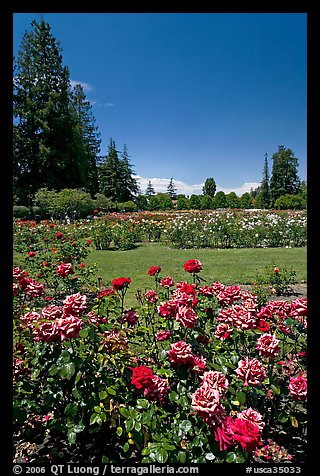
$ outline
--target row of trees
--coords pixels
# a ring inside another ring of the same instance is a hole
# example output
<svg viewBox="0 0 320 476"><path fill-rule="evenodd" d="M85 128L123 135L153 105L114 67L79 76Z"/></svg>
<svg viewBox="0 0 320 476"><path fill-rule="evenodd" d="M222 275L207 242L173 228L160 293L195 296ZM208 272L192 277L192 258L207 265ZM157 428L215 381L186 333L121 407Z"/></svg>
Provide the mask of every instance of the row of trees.
<svg viewBox="0 0 320 476"><path fill-rule="evenodd" d="M205 208L229 207L236 208L249 201L247 196L243 199L232 193L228 200L224 199L221 192L216 193L216 183L212 177L206 179L201 195L188 197L178 195L173 179L170 179L165 196L156 193L150 180L144 195L140 190L137 180L135 179L126 144L121 152L117 150L115 142L111 137L106 157L101 155L101 139L92 110L91 103L87 100L82 85L71 86L68 67L63 65L60 43L52 35L50 25L42 19L31 23L32 31L24 34L20 50L14 62L13 109L13 188L15 205L33 206L36 194L39 189L46 189L58 192L67 189L77 189L89 194L94 201L98 195L114 203L134 202L139 209L157 209L170 208L168 199L177 200L177 208ZM271 177L269 177L268 160L266 154L261 184L258 189L250 191L250 205L259 208L269 208L274 206L279 198L285 196L303 197L306 193L306 184L301 183L297 173L298 161L291 149L280 146L272 158L273 163ZM295 208L300 207L298 198L295 202ZM282 207L288 200L282 198Z"/></svg>

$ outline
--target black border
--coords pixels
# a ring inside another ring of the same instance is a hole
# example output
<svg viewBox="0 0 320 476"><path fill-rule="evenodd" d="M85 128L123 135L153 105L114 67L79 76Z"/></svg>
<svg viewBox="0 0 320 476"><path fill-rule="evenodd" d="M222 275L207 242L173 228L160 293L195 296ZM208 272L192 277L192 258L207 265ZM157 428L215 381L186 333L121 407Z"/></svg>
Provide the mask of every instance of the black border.
<svg viewBox="0 0 320 476"><path fill-rule="evenodd" d="M191 2L186 0L181 6L171 1L141 3L135 2L133 9L128 5L123 5L124 9L114 3L106 4L101 0L92 0L86 4L72 0L50 0L45 1L7 0L0 2L0 55L1 67L0 84L1 123L0 132L3 136L1 141L2 157L2 196L1 209L2 213L1 228L2 257L4 264L1 268L1 277L3 281L1 289L6 307L2 307L1 332L2 343L1 347L3 376L1 380L2 388L2 396L6 399L2 408L1 434L5 437L1 445L1 467L8 466L8 470L4 474L12 474L12 444L11 427L12 391L12 327L11 323L12 309L11 299L12 291L12 171L11 163L12 145L12 101L13 13L183 13L307 13L307 69L308 73L307 90L307 158L308 202L308 252L307 256L308 276L308 303L309 307L308 348L309 363L308 368L308 460L307 465L302 465L302 474L308 474L308 469L317 459L317 419L314 412L318 410L319 390L319 367L316 360L319 355L317 348L319 332L317 328L320 318L318 310L319 295L317 278L312 275L318 272L317 260L320 256L318 227L320 199L316 184L320 177L318 163L320 159L319 141L320 137L319 102L320 78L320 0L301 1L297 0L289 0L221 1L214 5L210 2ZM223 471L225 465L214 466L214 471ZM235 470L237 474L246 471L238 465ZM2 429L7 424L7 435ZM314 429L316 437L311 436ZM47 474L51 474L49 468Z"/></svg>

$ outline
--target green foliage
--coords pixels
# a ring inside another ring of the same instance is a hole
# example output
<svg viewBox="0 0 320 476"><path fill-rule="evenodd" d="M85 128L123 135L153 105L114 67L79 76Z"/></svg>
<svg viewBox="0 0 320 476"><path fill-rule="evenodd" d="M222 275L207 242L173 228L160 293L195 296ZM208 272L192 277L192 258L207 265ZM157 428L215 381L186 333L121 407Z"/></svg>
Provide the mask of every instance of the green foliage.
<svg viewBox="0 0 320 476"><path fill-rule="evenodd" d="M264 452L246 451L236 441L221 450L215 434L216 427L205 417L215 411L211 401L200 400L202 407L208 410L203 414L193 404L207 371L219 372L220 379L226 378L228 383L219 389L219 402L225 416L233 417L250 408L260 413L264 426L259 432L260 441L269 447L278 445L278 450L274 449L268 462L290 462L290 454L306 436L306 399L304 393L297 401L289 391L288 385L292 376L306 376L306 313L295 315L292 311L297 308L289 303L285 304L278 322L274 316L269 319L270 331L279 341L279 351L270 357L258 354L257 341L265 332L257 327L249 327L247 317L242 324L232 318L232 334L223 341L216 335L217 325L236 306L247 312L250 304L250 320L263 310L242 294L232 302L220 300L218 294L202 292L203 279L192 272L183 277L185 283L193 284L197 303L188 304L198 316L193 326L185 326L176 318L167 318L160 315L157 305L174 299L173 292L179 288L164 289L159 283L167 273L151 276L149 289L155 291L158 297L156 301L149 300L142 292L138 293L136 306L129 309L137 316L134 322L127 319L128 308L126 301L129 284L120 289L100 295L102 288L88 288L88 279L84 277L80 289L70 277L54 277L55 265L43 276L44 250L26 258L22 266L31 278L40 272L39 281L45 285L45 294L32 298L21 285L14 296L14 373L13 392L14 444L41 442L41 451L38 447L32 452L32 445L18 445L23 457L28 455L30 462L38 464L46 462L48 456L58 455L62 464L71 458L119 464L150 463L168 464L231 463L255 462ZM85 257L89 248L77 238L77 233L86 233L75 226L64 227L66 236L56 239L57 226L49 223L31 224L20 225L30 231L24 235L25 252L30 249L29 236L33 233L48 246L48 253L55 246L58 250L50 257L65 263L71 261L74 266ZM55 306L62 311L67 296L76 298L77 305L73 308L82 324L77 331L71 327L63 339L34 339L43 324L60 330L65 318L45 318L46 300L55 278L62 282ZM236 372L240 362L245 356L258 359L267 375L258 385L252 382L246 385ZM197 363L173 365L168 353L171 345L181 341L188 344ZM145 391L152 383L141 389L132 380L133 370L139 366L147 367L161 387L155 387L151 393ZM167 339L157 341L156 332L169 330L170 334ZM32 309L38 313L26 325L25 314ZM305 446L296 453L295 463L303 461ZM78 302L85 297L86 306L81 310ZM229 296L235 296L236 287L231 287ZM280 326L285 326L290 332L283 333ZM86 225L88 234L92 226L90 221ZM70 257L70 253L76 253L77 258ZM159 388L166 389L162 395ZM199 365L205 365L201 372Z"/></svg>
<svg viewBox="0 0 320 476"><path fill-rule="evenodd" d="M60 44L52 35L50 25L42 19L38 22L34 20L31 24L32 30L25 33L14 66L15 76L13 96L13 160L14 194L21 204L30 204L37 190L41 188L47 188L53 190L60 190L64 188L77 188L86 187L90 181L89 188L92 192L91 179L95 169L95 156L96 150L92 149L92 142L88 134L89 121L88 110L89 106L82 93L82 105L88 109L77 113L71 98L71 88L68 68L63 66Z"/></svg>
<svg viewBox="0 0 320 476"><path fill-rule="evenodd" d="M149 201L149 210L159 210L163 211L168 210L173 208L172 199L165 193L158 193L154 196L150 196Z"/></svg>
<svg viewBox="0 0 320 476"><path fill-rule="evenodd" d="M273 204L279 197L287 194L294 195L299 193L301 183L298 174L298 160L294 155L292 150L281 145L276 153L273 154L272 158L273 162L272 171L270 182L270 193Z"/></svg>
<svg viewBox="0 0 320 476"><path fill-rule="evenodd" d="M25 218L29 218L30 216L30 211L28 207L24 206L13 205L13 217L22 219Z"/></svg>
<svg viewBox="0 0 320 476"><path fill-rule="evenodd" d="M225 193L222 191L218 191L220 192L217 192L214 198L213 204L214 208L227 208L228 206L227 198Z"/></svg>
<svg viewBox="0 0 320 476"><path fill-rule="evenodd" d="M281 196L275 201L274 206L275 209L284 210L289 210L302 209L306 208L307 204L307 202L306 198L304 198L302 194L295 195L293 194L286 194Z"/></svg>
<svg viewBox="0 0 320 476"><path fill-rule="evenodd" d="M213 198L216 192L216 184L213 178L207 178L205 181L203 188L203 193L204 195L208 195Z"/></svg>
<svg viewBox="0 0 320 476"><path fill-rule="evenodd" d="M68 212L70 214L74 211L76 211L78 215L84 217L91 213L94 207L94 202L88 193L80 189L64 189L58 192L44 188L38 190L35 195L35 204L39 206L43 211L48 213L52 216L60 213L64 214Z"/></svg>

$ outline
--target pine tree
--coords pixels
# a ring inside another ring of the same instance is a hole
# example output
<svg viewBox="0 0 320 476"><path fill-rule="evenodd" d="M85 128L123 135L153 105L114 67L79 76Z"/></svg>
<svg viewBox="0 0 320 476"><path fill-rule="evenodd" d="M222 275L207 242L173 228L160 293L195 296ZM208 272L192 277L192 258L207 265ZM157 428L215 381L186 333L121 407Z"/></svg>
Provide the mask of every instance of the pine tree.
<svg viewBox="0 0 320 476"><path fill-rule="evenodd" d="M140 191L136 180L132 176L132 166L129 162L129 157L127 152L127 148L125 145L121 160L119 158L115 143L111 138L109 143L108 154L105 161L99 165L98 170L100 192L104 194L107 197L111 198L113 202L123 202L133 200L135 195Z"/></svg>
<svg viewBox="0 0 320 476"><path fill-rule="evenodd" d="M76 84L71 93L72 103L76 117L78 131L80 136L81 146L79 153L81 155L87 179L85 186L85 189L90 193L92 197L98 192L98 180L97 165L98 155L100 152L100 146L101 142L99 130L95 125L96 120L92 112L92 107L89 101L87 100L82 87L80 84Z"/></svg>
<svg viewBox="0 0 320 476"><path fill-rule="evenodd" d="M119 201L122 202L133 200L139 192L139 186L137 180L133 176L133 167L130 163L128 152L126 144L124 144L123 151L121 159L120 176L120 180L122 184L122 193L120 198L119 196Z"/></svg>
<svg viewBox="0 0 320 476"><path fill-rule="evenodd" d="M21 203L30 204L35 193L39 188L58 189L76 187L80 187L85 184L85 175L81 163L76 159L81 146L79 133L76 128L76 119L70 105L70 84L68 67L63 66L60 44L52 35L50 25L42 19L39 23L34 20L31 24L33 30L24 34L20 50L14 66L13 111L14 116L13 127L13 154L14 194L19 198Z"/></svg>
<svg viewBox="0 0 320 476"><path fill-rule="evenodd" d="M268 161L268 157L266 153L265 156L263 173L263 177L259 190L259 192L256 198L257 200L257 206L260 208L269 208L270 206L270 191L269 178Z"/></svg>
<svg viewBox="0 0 320 476"><path fill-rule="evenodd" d="M175 187L174 183L173 178L171 178L167 188L167 193L171 199L176 199L177 195L177 189Z"/></svg>
<svg viewBox="0 0 320 476"><path fill-rule="evenodd" d="M148 182L148 185L146 189L145 194L148 198L149 197L153 195L155 195L155 191L152 185L152 183L150 179Z"/></svg>
<svg viewBox="0 0 320 476"><path fill-rule="evenodd" d="M273 204L276 199L285 194L299 194L301 183L297 173L298 165L298 159L294 155L293 151L289 148L285 148L281 144L278 148L278 152L274 153L272 157L273 162L272 173L270 183L270 193Z"/></svg>

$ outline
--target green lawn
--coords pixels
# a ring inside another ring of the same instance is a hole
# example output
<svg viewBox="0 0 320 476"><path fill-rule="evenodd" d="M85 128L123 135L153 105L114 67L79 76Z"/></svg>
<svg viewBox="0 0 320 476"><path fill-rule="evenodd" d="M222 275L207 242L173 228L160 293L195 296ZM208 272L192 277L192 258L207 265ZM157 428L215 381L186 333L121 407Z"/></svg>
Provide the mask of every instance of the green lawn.
<svg viewBox="0 0 320 476"><path fill-rule="evenodd" d="M201 249L179 250L170 248L158 243L142 243L135 249L128 251L93 251L86 260L97 265L98 274L103 277L103 285L107 286L111 284L112 279L119 277L130 277L132 281L127 296L127 303L131 305L135 304L134 295L138 288L143 291L154 288L154 278L150 277L147 273L150 266L161 266L161 277L170 275L175 281L190 280L190 276L184 271L183 266L188 259L199 259L203 266L200 276L206 280L208 284L216 280L228 285L235 284L252 284L258 273L263 272L266 266L293 267L296 272L296 282L307 281L307 248L268 248L258 249L254 248L242 249Z"/></svg>

